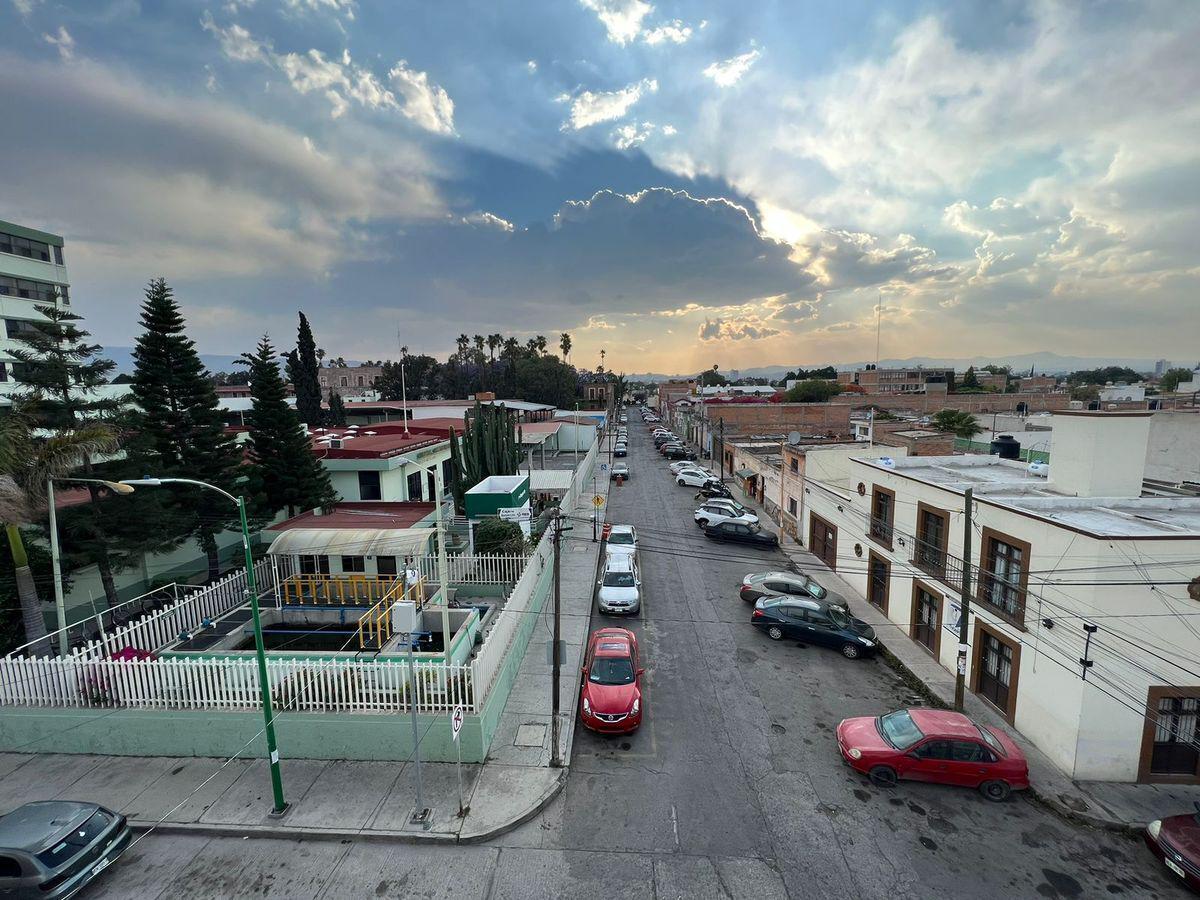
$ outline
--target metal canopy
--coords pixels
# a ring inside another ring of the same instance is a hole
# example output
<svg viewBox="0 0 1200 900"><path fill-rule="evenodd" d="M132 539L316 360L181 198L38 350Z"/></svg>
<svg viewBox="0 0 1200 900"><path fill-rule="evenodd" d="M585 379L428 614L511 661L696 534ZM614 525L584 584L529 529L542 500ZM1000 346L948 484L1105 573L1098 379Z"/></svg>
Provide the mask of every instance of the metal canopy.
<svg viewBox="0 0 1200 900"><path fill-rule="evenodd" d="M432 528L383 529L347 529L293 528L282 533L270 544L268 555L304 555L401 556L424 553L436 530Z"/></svg>

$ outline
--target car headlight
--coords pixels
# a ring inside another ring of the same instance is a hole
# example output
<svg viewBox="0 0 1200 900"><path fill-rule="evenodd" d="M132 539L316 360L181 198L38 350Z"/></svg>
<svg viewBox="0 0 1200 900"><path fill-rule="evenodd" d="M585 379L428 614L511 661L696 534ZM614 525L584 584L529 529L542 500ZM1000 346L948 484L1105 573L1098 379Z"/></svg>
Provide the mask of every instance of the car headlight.
<svg viewBox="0 0 1200 900"><path fill-rule="evenodd" d="M629 715L637 715L640 709L640 698L636 698L633 702Z"/></svg>
<svg viewBox="0 0 1200 900"><path fill-rule="evenodd" d="M862 752L857 748L851 748L847 751L847 755L851 758L857 760L862 757Z"/></svg>
<svg viewBox="0 0 1200 900"><path fill-rule="evenodd" d="M873 641L864 637L859 637L858 640L863 644L868 647L873 647L874 643Z"/></svg>
<svg viewBox="0 0 1200 900"><path fill-rule="evenodd" d="M1147 833L1156 840L1159 838L1162 823L1161 820L1154 820L1147 825Z"/></svg>
<svg viewBox="0 0 1200 900"><path fill-rule="evenodd" d="M586 696L583 700L583 708L585 713L591 715L591 709L590 702Z"/></svg>

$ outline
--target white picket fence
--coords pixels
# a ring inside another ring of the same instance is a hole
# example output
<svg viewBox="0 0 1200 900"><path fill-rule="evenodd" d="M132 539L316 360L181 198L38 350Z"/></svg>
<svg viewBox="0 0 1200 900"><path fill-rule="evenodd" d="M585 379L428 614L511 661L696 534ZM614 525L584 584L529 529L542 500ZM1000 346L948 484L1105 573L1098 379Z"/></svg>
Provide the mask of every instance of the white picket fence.
<svg viewBox="0 0 1200 900"><path fill-rule="evenodd" d="M447 557L447 578L450 583L467 584L513 584L518 581L524 568L527 557L519 555L477 556L462 555ZM430 584L438 584L438 559L436 555L427 555L420 558L419 567L421 573Z"/></svg>
<svg viewBox="0 0 1200 900"><path fill-rule="evenodd" d="M195 630L203 621L216 619L246 602L246 574L243 568L225 576L211 585L194 591L179 601L113 630L102 630L96 638L74 651L73 655L89 658L104 658L127 647L154 652L176 640L181 632ZM255 564L255 581L260 596L274 588L274 570L269 560L261 560Z"/></svg>
<svg viewBox="0 0 1200 900"><path fill-rule="evenodd" d="M583 460L576 470L571 486L561 501L560 508L565 515L572 515L577 502L584 496L585 487L590 493L592 473L597 461L601 441L597 438L592 444Z"/></svg>
<svg viewBox="0 0 1200 900"><path fill-rule="evenodd" d="M0 659L0 706L166 709L255 710L261 707L256 659L166 658L124 661L75 656L64 658L40 657L12 657ZM411 697L418 713L435 713L460 705L475 711L474 675L471 665L447 666L440 662L415 662L411 671L406 661L338 659L269 659L268 676L275 711L375 713L408 712ZM415 677L415 690L409 687Z"/></svg>

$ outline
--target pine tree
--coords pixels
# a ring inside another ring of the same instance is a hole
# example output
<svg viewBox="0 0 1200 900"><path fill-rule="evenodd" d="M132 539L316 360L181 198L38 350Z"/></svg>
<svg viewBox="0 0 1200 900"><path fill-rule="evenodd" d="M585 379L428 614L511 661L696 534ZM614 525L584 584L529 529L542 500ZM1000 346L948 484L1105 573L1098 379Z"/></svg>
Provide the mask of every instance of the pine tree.
<svg viewBox="0 0 1200 900"><path fill-rule="evenodd" d="M327 420L329 424L335 427L345 427L347 423L347 414L343 399L339 393L331 390L329 400L329 407L327 415Z"/></svg>
<svg viewBox="0 0 1200 900"><path fill-rule="evenodd" d="M145 475L185 477L209 483L233 492L241 455L233 438L226 434L211 377L202 365L193 342L185 335L185 324L171 289L161 277L147 285L140 322L144 332L137 340L133 355L136 364L131 389L140 411L135 417L131 450L145 461ZM207 557L209 581L220 576L220 568L216 534L238 525L237 509L213 490L180 486L172 489L173 511L182 534L196 537Z"/></svg>
<svg viewBox="0 0 1200 900"><path fill-rule="evenodd" d="M297 415L287 404L285 388L276 360L276 355L267 335L260 340L255 353L243 355L242 362L249 369L252 407L247 419L251 460L262 488L259 512L266 516L284 508L291 517L300 508L330 507L338 500L326 471L312 453L311 444Z"/></svg>
<svg viewBox="0 0 1200 900"><path fill-rule="evenodd" d="M308 321L304 313L300 311L295 360L295 373L288 371L295 390L296 402L296 411L302 421L310 427L316 427L325 424L325 415L322 409L322 391L319 383L318 364L315 341Z"/></svg>

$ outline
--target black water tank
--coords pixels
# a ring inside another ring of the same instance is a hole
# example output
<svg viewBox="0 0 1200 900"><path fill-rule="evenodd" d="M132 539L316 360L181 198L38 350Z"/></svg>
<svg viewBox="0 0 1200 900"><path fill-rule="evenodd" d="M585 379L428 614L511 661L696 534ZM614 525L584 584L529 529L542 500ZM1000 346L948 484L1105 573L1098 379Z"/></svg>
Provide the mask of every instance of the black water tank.
<svg viewBox="0 0 1200 900"><path fill-rule="evenodd" d="M1002 434L991 441L990 448L991 455L998 455L1001 459L1019 460L1021 445L1011 434Z"/></svg>

